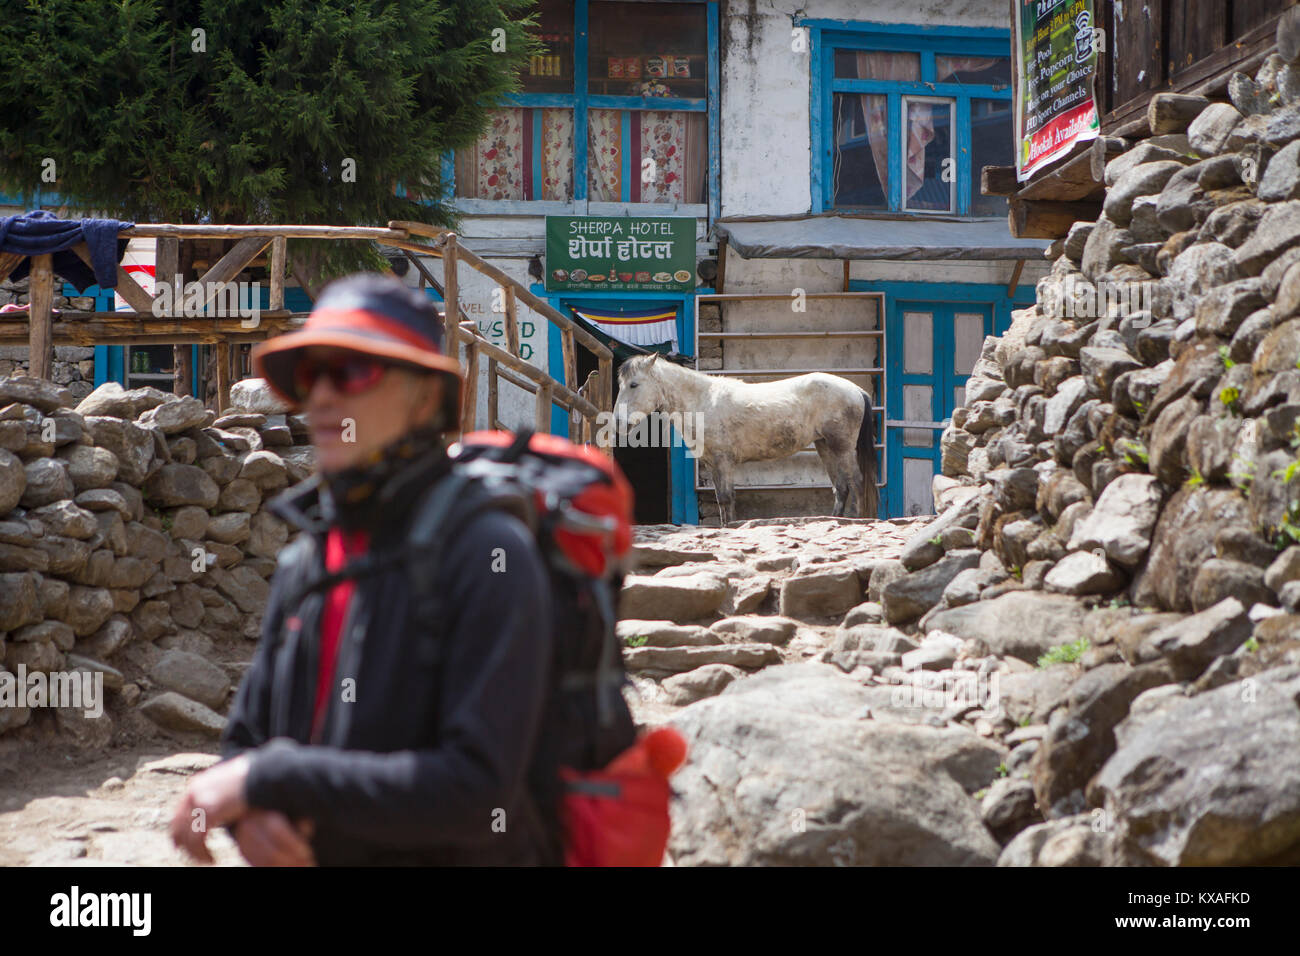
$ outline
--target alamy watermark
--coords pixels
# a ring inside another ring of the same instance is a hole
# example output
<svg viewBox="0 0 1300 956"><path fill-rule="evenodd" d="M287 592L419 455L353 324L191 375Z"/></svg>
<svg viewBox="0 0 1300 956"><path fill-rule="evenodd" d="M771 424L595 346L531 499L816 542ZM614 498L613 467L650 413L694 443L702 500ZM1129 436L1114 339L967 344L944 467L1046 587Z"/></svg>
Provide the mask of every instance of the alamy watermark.
<svg viewBox="0 0 1300 956"><path fill-rule="evenodd" d="M260 325L260 282L184 282L182 275L176 274L171 283L159 282L152 305L152 312L155 317L240 317L242 328L253 329Z"/></svg>
<svg viewBox="0 0 1300 956"><path fill-rule="evenodd" d="M704 415L697 412L658 412L621 415L613 411L599 412L595 419L598 431L596 440L603 447L654 448L685 447L688 457L696 457L704 435Z"/></svg>
<svg viewBox="0 0 1300 956"><path fill-rule="evenodd" d="M19 663L15 672L0 672L0 707L34 708L45 707L82 709L86 718L99 718L103 713L103 673L98 671L39 671L28 674L25 664Z"/></svg>
<svg viewBox="0 0 1300 956"><path fill-rule="evenodd" d="M1143 312L1149 314L1153 306L1155 281L1113 281L1103 280L1095 283L1079 279L1071 273L1062 282L1062 306L1065 317L1091 319L1115 316L1120 317Z"/></svg>

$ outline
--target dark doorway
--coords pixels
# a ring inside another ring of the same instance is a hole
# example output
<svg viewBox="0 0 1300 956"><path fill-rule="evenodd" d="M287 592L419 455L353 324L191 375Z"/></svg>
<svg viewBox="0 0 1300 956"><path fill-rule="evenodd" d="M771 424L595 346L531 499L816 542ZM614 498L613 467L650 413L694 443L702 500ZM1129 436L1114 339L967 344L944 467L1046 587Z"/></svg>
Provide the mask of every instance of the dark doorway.
<svg viewBox="0 0 1300 956"><path fill-rule="evenodd" d="M672 522L670 448L625 448L616 441L614 449L614 459L626 476L634 491L634 519L637 524L655 524ZM609 337L585 323L585 327L615 351L613 370L615 378L611 393L616 398L618 390L617 373L626 356L627 348L615 348ZM584 382L589 374L597 368L596 358L587 349L577 348L578 383Z"/></svg>

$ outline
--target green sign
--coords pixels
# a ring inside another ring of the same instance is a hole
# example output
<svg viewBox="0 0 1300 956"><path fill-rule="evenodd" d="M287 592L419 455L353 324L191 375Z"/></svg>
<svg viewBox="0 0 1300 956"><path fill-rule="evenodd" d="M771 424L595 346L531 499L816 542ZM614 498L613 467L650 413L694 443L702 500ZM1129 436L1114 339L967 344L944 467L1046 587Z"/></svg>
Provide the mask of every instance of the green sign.
<svg viewBox="0 0 1300 956"><path fill-rule="evenodd" d="M686 217L585 217L547 216L546 221L545 287L549 291L692 291L696 285L696 219Z"/></svg>
<svg viewBox="0 0 1300 956"><path fill-rule="evenodd" d="M1018 180L1023 181L1072 150L1077 143L1098 137L1100 126L1093 84L1103 37L1095 19L1095 0L1019 0L1019 22L1014 24L1019 81L1016 91L1016 112L1018 139L1017 160Z"/></svg>

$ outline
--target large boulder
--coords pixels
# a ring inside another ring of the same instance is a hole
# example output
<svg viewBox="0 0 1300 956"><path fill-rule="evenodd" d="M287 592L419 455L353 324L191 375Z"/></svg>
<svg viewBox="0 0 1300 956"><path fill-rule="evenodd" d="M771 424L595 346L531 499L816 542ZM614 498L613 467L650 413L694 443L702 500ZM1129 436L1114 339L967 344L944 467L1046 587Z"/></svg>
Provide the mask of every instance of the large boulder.
<svg viewBox="0 0 1300 956"><path fill-rule="evenodd" d="M1117 749L1099 773L1094 787L1115 827L1115 835L1131 863L1177 866L1243 866L1300 863L1300 714L1300 668L1277 668L1193 697L1169 696L1157 707L1132 715L1116 729Z"/></svg>
<svg viewBox="0 0 1300 956"><path fill-rule="evenodd" d="M214 508L218 502L220 490L217 485L205 471L195 466L170 463L163 466L149 479L144 488L146 497L152 502L164 507L192 505L204 508Z"/></svg>
<svg viewBox="0 0 1300 956"><path fill-rule="evenodd" d="M1184 611L1192 610L1192 585L1202 564L1215 556L1214 542L1217 534L1225 528L1249 524L1247 501L1234 489L1194 486L1182 488L1173 495L1163 509L1155 527L1148 560L1133 584L1133 603L1139 606Z"/></svg>
<svg viewBox="0 0 1300 956"><path fill-rule="evenodd" d="M1124 474L1107 485L1089 515L1075 525L1068 545L1070 549L1102 549L1110 560L1122 567L1132 568L1138 565L1148 550L1164 496L1161 484L1154 476L1142 474Z"/></svg>
<svg viewBox="0 0 1300 956"><path fill-rule="evenodd" d="M1033 663L1054 647L1078 640L1087 611L1081 601L1070 596L1029 591L1010 591L990 600L982 600L966 606L937 611L926 620L927 628L941 630L967 640L979 641L986 653L1015 657Z"/></svg>
<svg viewBox="0 0 1300 956"><path fill-rule="evenodd" d="M773 668L730 685L719 695L684 708L671 722L687 738L691 758L674 777L674 827L669 849L677 865L992 865L999 849L982 822L980 806L969 794L989 784L1006 753L1001 747L968 731L856 718L870 700L869 690L825 664L805 663Z"/></svg>

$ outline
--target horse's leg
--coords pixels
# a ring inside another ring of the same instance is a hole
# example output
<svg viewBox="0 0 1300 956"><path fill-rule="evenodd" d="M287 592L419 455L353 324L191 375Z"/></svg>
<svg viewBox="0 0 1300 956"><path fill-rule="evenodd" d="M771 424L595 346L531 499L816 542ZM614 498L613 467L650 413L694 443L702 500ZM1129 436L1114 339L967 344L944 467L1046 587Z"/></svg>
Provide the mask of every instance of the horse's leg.
<svg viewBox="0 0 1300 956"><path fill-rule="evenodd" d="M844 491L845 481L837 461L837 456L832 452L828 442L824 439L818 438L814 440L815 448L827 472L833 491L833 503L832 516L840 516L844 514L845 500Z"/></svg>
<svg viewBox="0 0 1300 956"><path fill-rule="evenodd" d="M727 461L714 461L709 468L711 473L720 511L720 525L724 527L735 518L734 485L734 463Z"/></svg>

